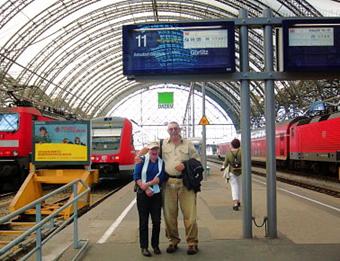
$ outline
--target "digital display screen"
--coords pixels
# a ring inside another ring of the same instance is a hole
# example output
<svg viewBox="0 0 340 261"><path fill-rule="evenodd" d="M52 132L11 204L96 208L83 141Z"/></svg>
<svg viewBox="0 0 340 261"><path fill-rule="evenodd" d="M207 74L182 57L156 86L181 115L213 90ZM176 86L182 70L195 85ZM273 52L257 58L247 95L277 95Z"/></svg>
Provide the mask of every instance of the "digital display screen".
<svg viewBox="0 0 340 261"><path fill-rule="evenodd" d="M305 20L284 20L282 24L283 36L283 59L284 71L340 71L340 20L322 20L318 21L313 20L309 21Z"/></svg>
<svg viewBox="0 0 340 261"><path fill-rule="evenodd" d="M234 22L198 22L182 23L150 24L136 24L123 26L123 74L127 76L140 75L171 74L203 74L235 72L235 49L234 45L235 39L234 26Z"/></svg>

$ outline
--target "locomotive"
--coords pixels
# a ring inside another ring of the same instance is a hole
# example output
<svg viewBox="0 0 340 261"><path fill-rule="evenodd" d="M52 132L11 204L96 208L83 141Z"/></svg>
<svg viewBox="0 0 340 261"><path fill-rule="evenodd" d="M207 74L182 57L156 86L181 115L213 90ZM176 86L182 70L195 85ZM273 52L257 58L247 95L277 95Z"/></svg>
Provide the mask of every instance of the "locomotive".
<svg viewBox="0 0 340 261"><path fill-rule="evenodd" d="M92 168L99 170L99 176L100 180L128 179L132 179L132 172L134 168L134 160L136 153L133 143L132 129L132 125L131 121L125 118L117 117L102 117L91 120L92 130L92 150L91 154Z"/></svg>
<svg viewBox="0 0 340 261"><path fill-rule="evenodd" d="M280 123L276 125L275 134L275 153L278 166L287 167L291 169L308 169L317 174L329 174L335 177L340 165L340 111L332 114L328 114L312 117L299 117L293 120ZM252 161L266 162L266 143L264 130L252 131L251 149Z"/></svg>
<svg viewBox="0 0 340 261"><path fill-rule="evenodd" d="M38 109L31 106L32 105L28 103L21 106L4 108L0 109L0 191L8 191L19 188L26 177L28 173L30 160L32 149L32 137L33 121L50 121L55 119L54 117L42 114Z"/></svg>
<svg viewBox="0 0 340 261"><path fill-rule="evenodd" d="M277 166L292 169L302 170L302 169L311 171L320 175L340 176L340 111L333 111L335 112L317 115L312 117L300 116L294 119L276 124L275 131L275 154L277 162ZM265 163L266 159L266 144L265 129L258 129L251 132L251 156L253 162ZM228 148L228 143L218 144L218 156L224 156Z"/></svg>

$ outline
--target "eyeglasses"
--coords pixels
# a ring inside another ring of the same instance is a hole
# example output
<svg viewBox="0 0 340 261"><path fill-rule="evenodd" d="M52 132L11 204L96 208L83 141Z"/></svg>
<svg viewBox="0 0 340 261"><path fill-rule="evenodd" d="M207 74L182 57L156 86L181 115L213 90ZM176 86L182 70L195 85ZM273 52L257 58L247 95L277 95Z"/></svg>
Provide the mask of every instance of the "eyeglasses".
<svg viewBox="0 0 340 261"><path fill-rule="evenodd" d="M175 128L168 128L168 131L178 131L180 129L177 127L173 127Z"/></svg>
<svg viewBox="0 0 340 261"><path fill-rule="evenodd" d="M176 131L180 129L177 127L173 127L175 128L168 128L168 131Z"/></svg>

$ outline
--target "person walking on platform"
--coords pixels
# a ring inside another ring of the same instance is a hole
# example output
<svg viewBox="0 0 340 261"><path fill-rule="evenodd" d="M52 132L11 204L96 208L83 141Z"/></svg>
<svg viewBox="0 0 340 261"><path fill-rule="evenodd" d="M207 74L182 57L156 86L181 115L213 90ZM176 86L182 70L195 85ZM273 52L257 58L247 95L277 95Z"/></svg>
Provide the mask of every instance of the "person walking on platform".
<svg viewBox="0 0 340 261"><path fill-rule="evenodd" d="M152 230L151 245L156 255L162 254L159 248L159 240L161 217L161 209L162 201L160 189L160 184L165 180L164 164L163 160L159 157L159 146L157 142L152 142L146 147L149 149L149 153L143 157L140 163L136 164L133 175L133 177L136 183L137 206L139 217L139 230L140 244L142 255L150 257L152 255L148 249L148 231L149 214L151 215L152 225Z"/></svg>
<svg viewBox="0 0 340 261"><path fill-rule="evenodd" d="M227 178L227 180L230 180L231 189L233 202L233 210L238 211L240 206L240 176L242 172L241 171L241 157L240 140L236 139L231 140L231 148L226 154L225 159L223 165L221 169L222 170L228 169L226 174Z"/></svg>
<svg viewBox="0 0 340 261"><path fill-rule="evenodd" d="M169 240L169 245L166 249L167 253L173 253L177 251L180 240L179 236L177 223L178 215L178 201L183 215L186 236L186 240L188 245L187 254L192 256L198 252L198 229L196 219L197 213L196 198L196 194L193 190L189 190L183 185L182 172L185 168L183 162L192 158L199 160L201 160L192 142L181 137L180 132L181 130L177 122L170 122L167 127L168 132L170 137L162 142L161 155L165 163L165 168L167 179L164 185L163 196L163 211L166 228L166 235ZM138 153L145 153L145 150L142 150Z"/></svg>

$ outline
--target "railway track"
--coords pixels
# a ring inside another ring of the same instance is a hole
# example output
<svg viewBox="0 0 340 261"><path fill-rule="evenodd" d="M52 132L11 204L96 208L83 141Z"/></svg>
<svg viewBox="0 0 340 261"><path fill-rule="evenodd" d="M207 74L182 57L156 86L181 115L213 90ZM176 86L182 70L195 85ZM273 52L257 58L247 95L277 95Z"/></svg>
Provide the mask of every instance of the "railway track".
<svg viewBox="0 0 340 261"><path fill-rule="evenodd" d="M91 201L89 209L91 209L95 207L105 200L106 199L127 185L124 183L119 185L110 191L101 195L99 192L91 193Z"/></svg>
<svg viewBox="0 0 340 261"><path fill-rule="evenodd" d="M278 181L312 190L321 193L335 197L340 199L340 183L336 182L331 179L326 177L318 178L314 176L312 178L309 174L293 172L287 172L277 171L276 176ZM266 177L266 169L263 167L252 167L252 173L259 176ZM222 161L217 159L208 158L208 161L219 165L220 166L222 165Z"/></svg>
<svg viewBox="0 0 340 261"><path fill-rule="evenodd" d="M10 192L6 193L0 194L0 200L4 198L9 197L15 195L15 192Z"/></svg>
<svg viewBox="0 0 340 261"><path fill-rule="evenodd" d="M11 201L15 195L15 192L8 192L10 193L6 193L0 194L0 217L9 214L9 212L8 207Z"/></svg>
<svg viewBox="0 0 340 261"><path fill-rule="evenodd" d="M23 215L5 224L0 224L0 248L6 245L6 243L12 240L17 236L23 233L28 229L35 225L35 223L31 215ZM126 183L120 183L115 186L113 186L102 188L99 186L95 186L91 191L90 202L90 206L84 208L79 211L79 216L80 216L97 206L106 199L118 191L126 185ZM17 260L25 254L29 252L35 245L35 237L32 233L32 235L28 237L22 242L15 247L8 253L0 257L0 260ZM58 218L53 225L49 225L44 228L42 232L44 238L57 229L64 221L63 217L58 217ZM12 195L6 195L6 198L13 197L9 200L1 202L4 197L0 197L0 217L5 215L9 213L7 209L3 215L1 210L7 208L15 194L13 191ZM54 198L50 200L61 205L68 200L69 196L62 193ZM44 194L48 193L52 190L48 189Z"/></svg>

